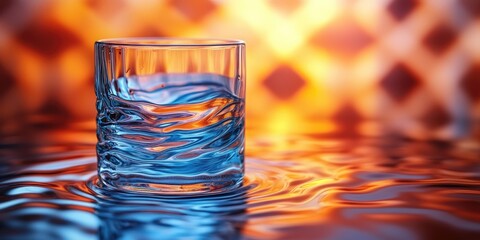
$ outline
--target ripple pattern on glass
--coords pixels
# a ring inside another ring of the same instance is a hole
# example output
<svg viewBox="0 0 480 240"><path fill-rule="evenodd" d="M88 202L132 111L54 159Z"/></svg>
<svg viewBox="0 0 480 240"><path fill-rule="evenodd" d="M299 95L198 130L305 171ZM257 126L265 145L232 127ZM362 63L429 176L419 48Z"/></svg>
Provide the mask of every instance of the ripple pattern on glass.
<svg viewBox="0 0 480 240"><path fill-rule="evenodd" d="M244 124L244 101L235 94L234 81L218 75L206 74L173 74L157 75L115 79L110 84L110 89L97 89L98 98L97 105L97 135L99 140L97 147L99 176L103 184L128 190L175 192L213 191L230 186L237 186L243 180Z"/></svg>

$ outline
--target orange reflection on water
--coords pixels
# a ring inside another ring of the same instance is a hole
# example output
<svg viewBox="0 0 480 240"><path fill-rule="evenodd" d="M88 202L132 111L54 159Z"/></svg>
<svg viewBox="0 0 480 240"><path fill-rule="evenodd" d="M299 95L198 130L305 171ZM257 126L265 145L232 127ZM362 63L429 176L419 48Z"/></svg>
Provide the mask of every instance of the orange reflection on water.
<svg viewBox="0 0 480 240"><path fill-rule="evenodd" d="M358 231L357 235L366 231L372 236L392 237L394 233L381 229L404 225L403 230L413 235L422 234L434 234L430 228L420 228L405 223L445 225L452 233L459 229L464 229L463 237L474 236L480 225L471 223L479 221L480 215L471 211L479 204L475 199L480 192L477 188L479 174L470 170L478 167L478 160L468 160L468 151L458 156L458 147L457 143L439 142L413 142L391 139L346 138L338 139L304 137L296 135L287 137L260 137L247 142L248 155L246 183L256 185L249 193L251 206L248 210L253 217L249 222L246 232L260 238L264 234L273 238L303 237L307 239L314 238L343 239L340 229L346 228ZM291 234L287 229L297 229Z"/></svg>
<svg viewBox="0 0 480 240"><path fill-rule="evenodd" d="M473 239L480 234L480 214L475 210L478 205L479 153L480 145L474 141L414 141L396 138L368 138L356 136L341 137L324 137L309 135L265 135L261 132L249 129L257 137L248 137L246 144L247 150L245 180L242 189L210 199L197 199L198 203L189 205L194 199L171 202L167 199L163 199L156 212L145 211L136 215L127 208L125 212L111 212L121 215L125 221L137 221L138 227L145 225L154 227L148 218L140 218L145 214L154 219L173 217L164 211L179 211L173 219L194 218L197 230L213 224L209 221L226 223L218 228L208 228L212 236L224 236L226 230L233 236L242 236L249 239L349 239L353 236L373 239L418 238L450 238ZM5 175L2 186L7 194L3 198L15 207L2 210L14 216L22 213L21 209L59 209L80 211L92 218L99 214L110 214L106 209L98 208L95 202L108 196L91 196L99 194L87 184L95 183L95 172L94 141L87 143L84 139L95 138L93 130L88 130L90 123L77 124L78 130L44 132L46 141L33 143L29 145L11 144L9 149L0 149L6 158L2 163L10 169L11 174ZM169 225L169 229L184 229L185 224ZM195 218L199 214L206 222ZM120 233L129 229L117 229Z"/></svg>

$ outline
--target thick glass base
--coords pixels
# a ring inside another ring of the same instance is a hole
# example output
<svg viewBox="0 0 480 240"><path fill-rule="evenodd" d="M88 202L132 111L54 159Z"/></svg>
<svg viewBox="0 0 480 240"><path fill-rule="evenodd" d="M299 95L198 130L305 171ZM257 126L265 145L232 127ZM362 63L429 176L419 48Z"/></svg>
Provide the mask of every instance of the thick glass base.
<svg viewBox="0 0 480 240"><path fill-rule="evenodd" d="M163 195L181 195L204 194L223 192L240 187L243 182L243 173L231 175L209 176L208 178L193 178L177 177L160 178L149 181L129 176L117 176L114 178L110 178L100 175L99 182L100 186L122 191L127 192L133 192L154 194Z"/></svg>

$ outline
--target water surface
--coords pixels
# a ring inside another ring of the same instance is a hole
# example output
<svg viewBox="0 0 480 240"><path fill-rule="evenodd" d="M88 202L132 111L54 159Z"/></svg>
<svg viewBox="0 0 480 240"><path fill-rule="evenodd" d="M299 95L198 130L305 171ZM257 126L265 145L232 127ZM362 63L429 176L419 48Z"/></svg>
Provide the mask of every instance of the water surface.
<svg viewBox="0 0 480 240"><path fill-rule="evenodd" d="M136 195L99 188L97 184L94 130L80 125L68 130L56 130L37 132L34 137L10 136L2 138L0 166L0 233L3 239L333 239L480 239L480 149L477 141L442 142L419 142L395 138L325 138L305 135L287 136L274 136L251 134L247 141L246 175L242 187L227 192L201 197Z"/></svg>

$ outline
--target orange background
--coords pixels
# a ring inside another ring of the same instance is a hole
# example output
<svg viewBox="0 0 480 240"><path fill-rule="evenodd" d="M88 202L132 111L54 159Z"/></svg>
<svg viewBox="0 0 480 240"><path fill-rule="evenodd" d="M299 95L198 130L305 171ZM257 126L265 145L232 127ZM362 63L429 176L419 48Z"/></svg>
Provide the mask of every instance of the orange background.
<svg viewBox="0 0 480 240"><path fill-rule="evenodd" d="M248 0L172 1L62 1L47 0L43 1L1 1L0 9L0 129L3 134L12 134L29 126L51 127L68 126L74 122L85 121L92 125L95 114L95 97L93 89L93 42L104 38L137 36L237 38L247 41L247 127L257 133L280 134L297 133L371 135L394 133L421 139L439 138L446 139L475 135L479 137L480 98L480 0L441 1L399 0L282 1L278 0L264 1Z"/></svg>

